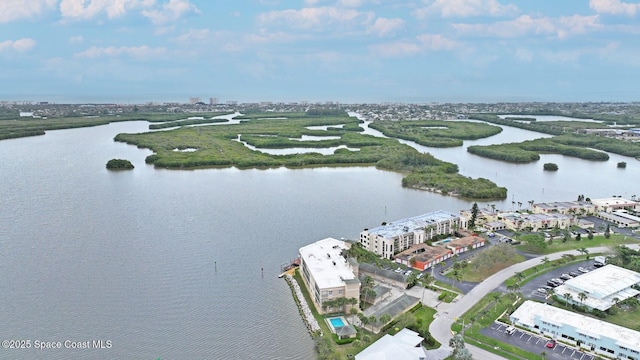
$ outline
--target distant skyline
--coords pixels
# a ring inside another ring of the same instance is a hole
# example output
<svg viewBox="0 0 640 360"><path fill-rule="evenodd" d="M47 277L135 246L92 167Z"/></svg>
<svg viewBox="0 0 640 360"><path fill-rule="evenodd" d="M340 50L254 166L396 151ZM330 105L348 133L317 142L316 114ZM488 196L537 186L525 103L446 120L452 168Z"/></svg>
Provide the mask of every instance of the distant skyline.
<svg viewBox="0 0 640 360"><path fill-rule="evenodd" d="M392 102L421 103L431 102L640 101L640 2L613 0L513 1L499 0L433 0L411 1L371 0L249 0L243 1L161 0L0 0L0 100L23 100L59 102L188 102L189 97L218 98L220 102L296 101L357 103Z"/></svg>

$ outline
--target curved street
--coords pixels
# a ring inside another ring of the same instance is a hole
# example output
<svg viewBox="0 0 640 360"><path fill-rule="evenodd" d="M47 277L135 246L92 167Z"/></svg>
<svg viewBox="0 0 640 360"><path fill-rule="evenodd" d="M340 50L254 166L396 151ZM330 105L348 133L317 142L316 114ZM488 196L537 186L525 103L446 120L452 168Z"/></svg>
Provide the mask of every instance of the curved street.
<svg viewBox="0 0 640 360"><path fill-rule="evenodd" d="M429 351L430 358L441 360L445 358L445 354L450 352L449 341L452 338L451 327L455 319L461 316L466 312L479 300L499 286L506 280L517 273L540 264L545 256L550 260L556 260L560 258L565 254L581 255L577 250L570 250L536 257L511 266L500 271L480 283L467 293L457 298L457 301L453 303L442 313L438 312L435 319L431 324L429 330L432 336L442 345L440 349ZM467 350L469 349L475 359L490 360L501 360L505 358L466 343ZM604 253L609 252L610 247L595 247L588 249L590 253ZM640 249L640 245L636 244L626 245L626 246L636 250Z"/></svg>

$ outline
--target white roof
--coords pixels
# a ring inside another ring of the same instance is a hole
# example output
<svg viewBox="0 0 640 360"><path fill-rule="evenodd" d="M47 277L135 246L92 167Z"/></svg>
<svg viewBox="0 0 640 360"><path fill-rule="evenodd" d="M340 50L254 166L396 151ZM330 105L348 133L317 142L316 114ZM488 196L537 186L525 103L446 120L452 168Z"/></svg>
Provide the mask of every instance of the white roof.
<svg viewBox="0 0 640 360"><path fill-rule="evenodd" d="M599 338L605 337L614 340L616 343L635 350L640 350L640 332L572 312L546 304L527 300L517 309L512 313L511 317L517 319L521 323L527 326L534 327L536 316L547 322L556 324L558 323L575 328L577 332Z"/></svg>
<svg viewBox="0 0 640 360"><path fill-rule="evenodd" d="M355 356L355 360L413 360L426 359L426 354L424 349L419 345L423 339L415 332L405 328L393 336L387 334Z"/></svg>
<svg viewBox="0 0 640 360"><path fill-rule="evenodd" d="M640 273L639 273L610 264L568 280L562 285L557 288L553 291L561 297L567 292L572 295L574 301L579 301L578 294L582 292L588 296L583 303L590 307L602 310L606 310L614 304L613 298L618 298L618 302L640 293L636 290L631 288L632 285L640 283Z"/></svg>
<svg viewBox="0 0 640 360"><path fill-rule="evenodd" d="M592 199L591 201L592 203L597 205L612 206L631 206L638 205L638 202L629 200L627 199L616 197L612 197L610 198Z"/></svg>
<svg viewBox="0 0 640 360"><path fill-rule="evenodd" d="M347 261L341 254L343 249L347 249L349 245L343 241L332 238L327 238L306 246L299 249L299 252L306 266L319 288L331 288L345 286L344 280L355 279L356 277Z"/></svg>
<svg viewBox="0 0 640 360"><path fill-rule="evenodd" d="M404 219L399 220L374 228L368 230L368 232L386 238L390 238L412 232L423 232L425 227L442 222L449 221L459 218L460 216L446 211L435 211L432 212Z"/></svg>

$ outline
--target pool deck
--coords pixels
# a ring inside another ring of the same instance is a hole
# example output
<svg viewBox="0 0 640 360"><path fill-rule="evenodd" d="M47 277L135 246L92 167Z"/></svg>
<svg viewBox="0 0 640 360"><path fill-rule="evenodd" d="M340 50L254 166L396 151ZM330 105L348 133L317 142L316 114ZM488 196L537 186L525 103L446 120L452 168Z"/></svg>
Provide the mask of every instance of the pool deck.
<svg viewBox="0 0 640 360"><path fill-rule="evenodd" d="M344 315L340 315L338 316L334 316L325 318L325 321L333 333L336 333L336 327L332 324L331 319L336 319L336 318L341 320L343 324L343 326L345 326L349 325L349 323Z"/></svg>

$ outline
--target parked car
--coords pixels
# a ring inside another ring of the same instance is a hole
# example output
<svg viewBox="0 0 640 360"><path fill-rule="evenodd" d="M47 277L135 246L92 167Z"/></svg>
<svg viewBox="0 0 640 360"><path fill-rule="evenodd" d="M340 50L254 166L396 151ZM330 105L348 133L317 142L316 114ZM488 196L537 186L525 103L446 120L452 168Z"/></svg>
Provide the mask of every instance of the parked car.
<svg viewBox="0 0 640 360"><path fill-rule="evenodd" d="M580 275L580 273L574 272L573 271L568 274L572 276L572 277L576 277Z"/></svg>
<svg viewBox="0 0 640 360"><path fill-rule="evenodd" d="M539 288L535 291L541 292L539 293L547 294L547 290L544 288Z"/></svg>
<svg viewBox="0 0 640 360"><path fill-rule="evenodd" d="M558 278L553 278L552 280L556 282L560 285L561 285L565 282L564 281Z"/></svg>
<svg viewBox="0 0 640 360"><path fill-rule="evenodd" d="M565 273L563 274L559 277L563 280L568 280L573 279L571 278L573 277L568 274Z"/></svg>
<svg viewBox="0 0 640 360"><path fill-rule="evenodd" d="M588 271L590 270L583 268L585 267L579 267L578 270L579 272L584 273L590 272Z"/></svg>
<svg viewBox="0 0 640 360"><path fill-rule="evenodd" d="M553 287L551 286L543 286L541 287L548 291L549 292L553 291Z"/></svg>
<svg viewBox="0 0 640 360"><path fill-rule="evenodd" d="M554 348L556 345L556 341L552 339L553 340L549 340L546 344L546 347L549 348Z"/></svg>
<svg viewBox="0 0 640 360"><path fill-rule="evenodd" d="M560 284L556 282L551 279L547 281L547 285L551 287L556 287L560 285Z"/></svg>
<svg viewBox="0 0 640 360"><path fill-rule="evenodd" d="M509 326L505 331L505 333L509 335L513 335L515 333L516 329L515 327L511 326Z"/></svg>

